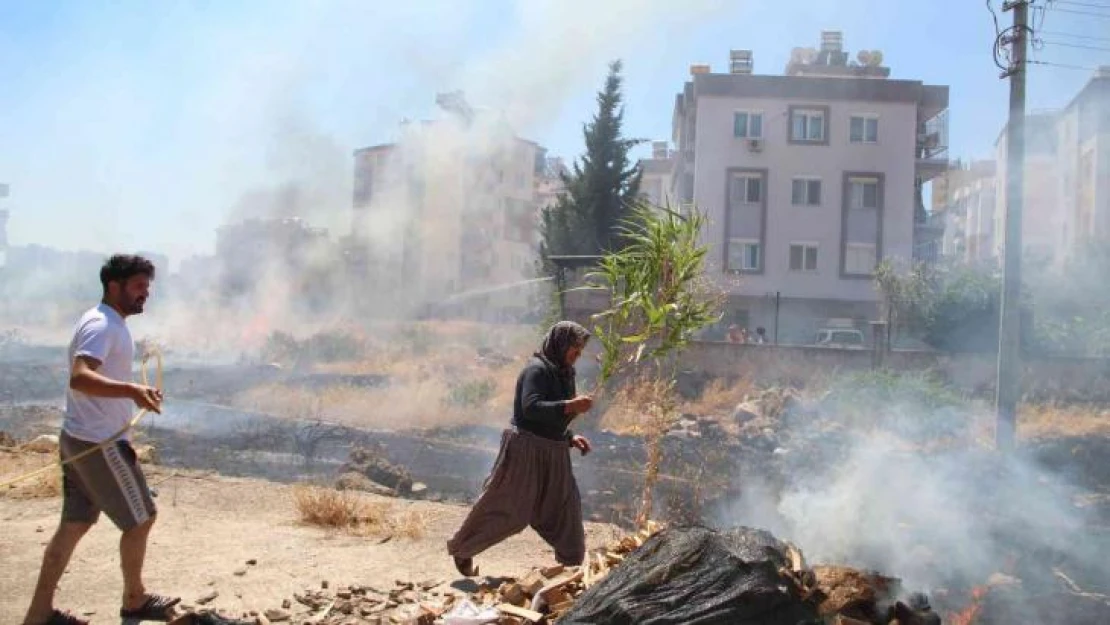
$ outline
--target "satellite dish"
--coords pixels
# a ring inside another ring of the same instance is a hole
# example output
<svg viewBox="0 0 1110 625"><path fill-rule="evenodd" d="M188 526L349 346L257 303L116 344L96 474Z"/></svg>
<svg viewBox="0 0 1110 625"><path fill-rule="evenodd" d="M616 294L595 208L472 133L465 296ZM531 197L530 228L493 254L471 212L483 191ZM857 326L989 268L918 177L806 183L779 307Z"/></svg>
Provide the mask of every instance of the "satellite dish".
<svg viewBox="0 0 1110 625"><path fill-rule="evenodd" d="M861 64L866 65L870 65L872 57L870 52L866 50L860 50L857 55L857 59Z"/></svg>
<svg viewBox="0 0 1110 625"><path fill-rule="evenodd" d="M881 66L883 59L883 53L879 50L873 50L870 52L871 64L874 66Z"/></svg>

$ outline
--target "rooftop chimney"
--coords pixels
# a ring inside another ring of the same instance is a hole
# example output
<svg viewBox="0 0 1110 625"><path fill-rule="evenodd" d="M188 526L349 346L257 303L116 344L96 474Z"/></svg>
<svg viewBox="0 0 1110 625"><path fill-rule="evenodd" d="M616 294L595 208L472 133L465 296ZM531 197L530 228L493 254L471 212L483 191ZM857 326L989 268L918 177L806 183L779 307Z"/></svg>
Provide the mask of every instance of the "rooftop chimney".
<svg viewBox="0 0 1110 625"><path fill-rule="evenodd" d="M753 59L751 50L730 50L730 74L739 74L750 75L753 71Z"/></svg>
<svg viewBox="0 0 1110 625"><path fill-rule="evenodd" d="M691 75L704 74L709 74L711 70L710 65L706 64L692 64L689 71Z"/></svg>

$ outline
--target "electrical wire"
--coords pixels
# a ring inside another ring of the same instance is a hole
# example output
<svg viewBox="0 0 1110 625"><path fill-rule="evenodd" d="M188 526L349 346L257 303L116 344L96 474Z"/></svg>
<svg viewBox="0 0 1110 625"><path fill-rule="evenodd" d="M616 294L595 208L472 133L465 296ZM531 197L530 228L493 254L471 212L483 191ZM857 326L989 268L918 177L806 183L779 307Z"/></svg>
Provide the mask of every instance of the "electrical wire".
<svg viewBox="0 0 1110 625"><path fill-rule="evenodd" d="M1110 42L1110 37L1098 37L1078 34L1053 31L1043 31L1039 34L1043 35L1059 37L1067 37L1086 40L1105 42Z"/></svg>
<svg viewBox="0 0 1110 625"><path fill-rule="evenodd" d="M1110 19L1110 13L1100 13L1089 11L1083 11L1070 9L1056 8L1055 10L1061 13L1098 17L1106 19Z"/></svg>
<svg viewBox="0 0 1110 625"><path fill-rule="evenodd" d="M1063 5L1110 10L1110 3L1080 2L1072 0L1048 0L1052 3Z"/></svg>
<svg viewBox="0 0 1110 625"><path fill-rule="evenodd" d="M1053 41L1042 41L1042 45L1053 45L1063 47L1088 50L1110 52L1110 47L1086 45L1084 44L1077 44Z"/></svg>
<svg viewBox="0 0 1110 625"><path fill-rule="evenodd" d="M1090 71L1097 71L1095 67L1066 64L1036 60L1027 60L1027 63L1034 65L1038 65L1077 70Z"/></svg>

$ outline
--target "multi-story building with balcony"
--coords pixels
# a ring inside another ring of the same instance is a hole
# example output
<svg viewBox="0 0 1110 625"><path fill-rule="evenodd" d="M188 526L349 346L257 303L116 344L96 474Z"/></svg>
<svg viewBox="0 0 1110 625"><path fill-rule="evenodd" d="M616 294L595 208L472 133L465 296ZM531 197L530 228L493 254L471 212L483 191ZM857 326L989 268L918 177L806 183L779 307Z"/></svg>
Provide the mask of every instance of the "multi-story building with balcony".
<svg viewBox="0 0 1110 625"><path fill-rule="evenodd" d="M1067 262L1084 253L1089 245L1110 245L1110 65L1098 69L1091 79L1059 114L1057 120L1059 140L1057 146L1058 191L1060 222L1058 234L1061 246L1060 261Z"/></svg>
<svg viewBox="0 0 1110 625"><path fill-rule="evenodd" d="M469 291L479 293L468 300L474 307L523 308L528 298L509 293L496 302L480 294L487 288L519 283L531 274L536 256L537 181L546 170L545 151L535 143L518 137L499 122L477 120L468 106L458 110L460 99L449 109L458 116L450 119L403 124L401 141L356 150L354 154L353 240L366 243L357 255L370 265L370 283L399 300L420 306L435 306Z"/></svg>
<svg viewBox="0 0 1110 625"><path fill-rule="evenodd" d="M728 73L713 73L708 66L692 66L691 77L675 100L672 140L676 147L670 179L670 195L682 204L691 203L710 217L704 236L710 248L710 272L730 296L726 322L776 330L781 342L811 342L818 328L830 318L853 319L861 328L878 314L872 272L883 258L912 258L916 228L925 218L921 187L946 169L948 87L891 79L878 51L863 51L851 63L838 32L825 32L820 50L796 48L783 75L754 75L751 51L733 50Z"/></svg>
<svg viewBox="0 0 1110 625"><path fill-rule="evenodd" d="M955 161L947 172L933 181L930 218L941 225L943 232L935 257L970 263L991 262L996 259L997 249L995 241L997 234L995 216L997 209L996 191L997 183L995 162L991 160L966 162Z"/></svg>

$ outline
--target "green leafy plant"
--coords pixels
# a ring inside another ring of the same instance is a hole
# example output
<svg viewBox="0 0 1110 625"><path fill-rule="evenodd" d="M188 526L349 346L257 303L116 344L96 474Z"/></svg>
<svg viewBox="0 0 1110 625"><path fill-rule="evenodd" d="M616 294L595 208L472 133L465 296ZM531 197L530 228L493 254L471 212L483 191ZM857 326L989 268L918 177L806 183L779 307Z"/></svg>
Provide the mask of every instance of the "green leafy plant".
<svg viewBox="0 0 1110 625"><path fill-rule="evenodd" d="M601 347L597 397L612 380L630 368L637 371L640 382L649 391L643 403L648 454L643 495L637 522L644 524L652 511L652 496L662 460L662 438L674 420L676 404L674 400L676 373L672 356L688 345L698 331L719 321L724 296L711 286L705 275L706 246L701 243L701 232L706 220L705 214L693 209L687 214L639 201L630 208L630 216L622 222L616 234L624 244L619 250L604 254L595 270L586 275L586 289L607 291L610 307L594 316L594 334Z"/></svg>
<svg viewBox="0 0 1110 625"><path fill-rule="evenodd" d="M628 243L620 251L608 253L602 257L596 270L587 274L585 289L609 291L610 307L594 316L594 333L602 348L598 385L603 388L623 367L649 361L660 363L664 358L685 347L698 331L718 321L721 317L722 297L705 278L705 260L708 248L700 243L700 235L706 221L705 215L695 210L684 216L668 207L658 207L641 201L632 207L631 215L619 228L620 237Z"/></svg>

